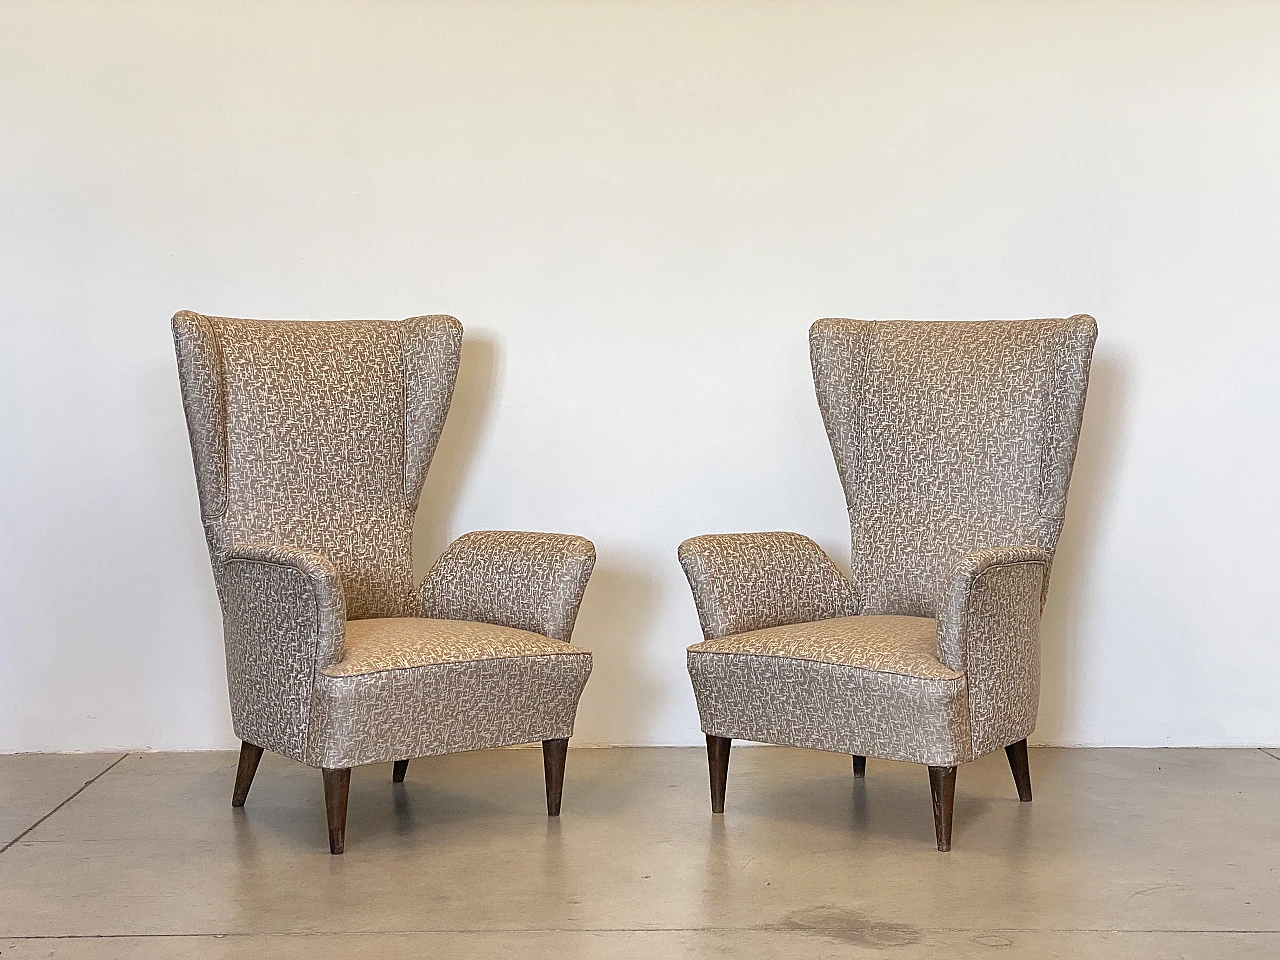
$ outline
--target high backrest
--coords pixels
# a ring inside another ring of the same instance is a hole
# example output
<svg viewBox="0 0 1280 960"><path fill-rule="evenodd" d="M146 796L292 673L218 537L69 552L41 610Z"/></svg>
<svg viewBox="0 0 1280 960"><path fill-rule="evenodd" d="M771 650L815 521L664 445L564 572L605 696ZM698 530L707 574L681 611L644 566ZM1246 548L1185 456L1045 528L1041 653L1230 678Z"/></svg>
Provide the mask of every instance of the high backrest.
<svg viewBox="0 0 1280 960"><path fill-rule="evenodd" d="M1061 530L1097 328L1092 317L1081 315L1067 319L961 322L819 320L810 331L811 358L817 395L846 496L851 523L853 575L866 613L935 616L942 583L954 562L975 549L1029 543L1053 552Z"/></svg>
<svg viewBox="0 0 1280 960"><path fill-rule="evenodd" d="M406 615L412 586L411 535L419 495L449 407L460 356L462 326L452 317L434 316L398 321L266 321L222 318L182 312L173 318L173 330L203 517L216 579L227 550L241 543L281 543L322 553L335 564L342 580L349 619Z"/></svg>

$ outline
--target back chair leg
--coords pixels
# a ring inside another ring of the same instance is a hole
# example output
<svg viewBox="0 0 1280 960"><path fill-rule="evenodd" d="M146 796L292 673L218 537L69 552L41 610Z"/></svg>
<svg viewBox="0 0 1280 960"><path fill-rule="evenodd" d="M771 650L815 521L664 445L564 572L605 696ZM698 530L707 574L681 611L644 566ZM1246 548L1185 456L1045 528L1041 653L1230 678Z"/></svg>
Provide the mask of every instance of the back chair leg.
<svg viewBox="0 0 1280 960"><path fill-rule="evenodd" d="M929 766L929 773L935 823L935 829L938 851L946 852L951 849L951 842L955 784L957 766Z"/></svg>
<svg viewBox="0 0 1280 960"><path fill-rule="evenodd" d="M866 756L853 755L853 765L854 777L858 779L866 778Z"/></svg>
<svg viewBox="0 0 1280 960"><path fill-rule="evenodd" d="M706 735L709 770L712 813L723 813L724 809L728 767L732 740L729 738Z"/></svg>
<svg viewBox="0 0 1280 960"><path fill-rule="evenodd" d="M1031 780L1029 766L1027 742L1025 738L1006 747L1006 752L1017 789L1020 801L1025 802L1032 802Z"/></svg>
<svg viewBox="0 0 1280 960"><path fill-rule="evenodd" d="M409 759L399 760L394 762L393 773L393 783L403 783L406 775L409 764Z"/></svg>
<svg viewBox="0 0 1280 960"><path fill-rule="evenodd" d="M246 741L242 743L232 801L232 807L243 807L263 753L264 749Z"/></svg>
<svg viewBox="0 0 1280 960"><path fill-rule="evenodd" d="M560 816L568 742L568 738L542 740L544 764L544 774L548 817L556 817Z"/></svg>
<svg viewBox="0 0 1280 960"><path fill-rule="evenodd" d="M350 767L341 769L322 769L329 837L331 854L338 855L344 853L345 834L350 778Z"/></svg>

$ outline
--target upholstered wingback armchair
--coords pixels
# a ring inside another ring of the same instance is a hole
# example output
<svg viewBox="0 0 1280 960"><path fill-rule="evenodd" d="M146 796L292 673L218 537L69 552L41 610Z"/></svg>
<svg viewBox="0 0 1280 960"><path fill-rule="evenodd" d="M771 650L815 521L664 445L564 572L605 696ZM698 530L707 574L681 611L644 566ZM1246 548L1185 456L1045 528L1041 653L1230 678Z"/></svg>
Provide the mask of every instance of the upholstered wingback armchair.
<svg viewBox="0 0 1280 960"><path fill-rule="evenodd" d="M852 579L846 578L816 543L796 533L771 533L700 536L683 542L678 554L691 586L705 640L689 648L687 660L708 746L713 810L722 813L731 741L736 738L853 754L854 777L863 777L867 755L929 765L938 850L949 850L956 765L1005 747L1021 801L1032 800L1025 741L1036 723L1040 672L1039 623L1066 504L1096 333L1095 320L1082 314L1069 319L946 323L819 320L809 334L816 393L846 497L852 534Z"/></svg>
<svg viewBox="0 0 1280 960"><path fill-rule="evenodd" d="M543 743L548 813L558 816L568 738L592 663L590 652L569 644L577 611L594 563L593 544L575 535L490 531L467 534L449 547L417 586L411 571L411 535L420 492L446 417L459 364L463 328L453 317L429 316L400 321L284 322L218 318L181 311L172 323L203 522L222 609L232 720L242 746L232 804L243 805L264 748L322 769L332 854L343 852L350 767L394 760L393 780L402 782L410 758L537 741Z"/></svg>

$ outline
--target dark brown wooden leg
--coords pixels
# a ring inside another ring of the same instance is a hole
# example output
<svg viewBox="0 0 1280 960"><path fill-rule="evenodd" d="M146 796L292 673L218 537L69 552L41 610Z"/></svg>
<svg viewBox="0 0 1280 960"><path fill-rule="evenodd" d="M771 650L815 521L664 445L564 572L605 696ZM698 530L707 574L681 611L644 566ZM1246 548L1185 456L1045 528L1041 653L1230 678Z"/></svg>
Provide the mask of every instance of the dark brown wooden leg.
<svg viewBox="0 0 1280 960"><path fill-rule="evenodd" d="M264 750L260 747L247 742L242 743L232 801L232 807L243 807Z"/></svg>
<svg viewBox="0 0 1280 960"><path fill-rule="evenodd" d="M866 776L866 756L853 755L853 765L854 777L860 779Z"/></svg>
<svg viewBox="0 0 1280 960"><path fill-rule="evenodd" d="M711 804L713 813L723 813L724 809L728 767L732 740L728 738L706 735L711 793Z"/></svg>
<svg viewBox="0 0 1280 960"><path fill-rule="evenodd" d="M1026 738L1006 747L1006 752L1021 802L1032 802L1032 793L1027 744Z"/></svg>
<svg viewBox="0 0 1280 960"><path fill-rule="evenodd" d="M394 762L393 773L393 783L402 783L406 775L409 763L409 759L399 760Z"/></svg>
<svg viewBox="0 0 1280 960"><path fill-rule="evenodd" d="M344 852L345 833L350 779L350 768L322 770L331 854L338 855Z"/></svg>
<svg viewBox="0 0 1280 960"><path fill-rule="evenodd" d="M946 852L951 849L951 840L955 785L957 766L929 766L929 773L935 823L935 828L938 851Z"/></svg>
<svg viewBox="0 0 1280 960"><path fill-rule="evenodd" d="M548 816L556 817L560 815L568 742L567 738L543 740L544 774Z"/></svg>

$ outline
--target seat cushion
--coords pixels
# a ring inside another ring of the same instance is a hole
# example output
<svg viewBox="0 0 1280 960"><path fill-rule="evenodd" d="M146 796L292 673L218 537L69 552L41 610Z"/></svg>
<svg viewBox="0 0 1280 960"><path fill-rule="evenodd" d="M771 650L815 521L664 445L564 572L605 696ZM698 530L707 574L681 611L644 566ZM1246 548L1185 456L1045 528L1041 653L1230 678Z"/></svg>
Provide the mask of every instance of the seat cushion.
<svg viewBox="0 0 1280 960"><path fill-rule="evenodd" d="M694 645L689 651L701 653L729 653L781 657L847 666L879 672L931 679L953 679L961 675L938 661L936 622L933 618L879 615L847 617L774 627L725 637Z"/></svg>
<svg viewBox="0 0 1280 960"><path fill-rule="evenodd" d="M380 618L347 621L342 660L323 668L322 673L332 677L365 675L381 671L407 669L421 666L520 657L589 654L583 649L524 630L478 622L419 618Z"/></svg>
<svg viewBox="0 0 1280 960"><path fill-rule="evenodd" d="M477 622L412 618L390 618L347 621L342 660L323 668L316 679L308 723L308 762L315 766L333 768L571 737L578 701L593 666L589 651L527 631Z"/></svg>
<svg viewBox="0 0 1280 960"><path fill-rule="evenodd" d="M705 734L948 766L969 759L971 752L966 676L948 668L937 659L936 621L930 618L898 616L854 616L764 629L695 644L688 649L688 664Z"/></svg>

